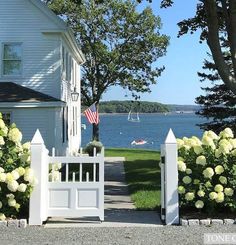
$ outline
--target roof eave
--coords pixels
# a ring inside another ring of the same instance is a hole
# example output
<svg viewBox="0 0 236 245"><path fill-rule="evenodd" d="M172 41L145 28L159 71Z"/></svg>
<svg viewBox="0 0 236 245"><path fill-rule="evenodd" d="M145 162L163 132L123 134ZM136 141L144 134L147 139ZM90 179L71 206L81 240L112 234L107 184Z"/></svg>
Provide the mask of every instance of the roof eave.
<svg viewBox="0 0 236 245"><path fill-rule="evenodd" d="M61 29L68 29L68 27L66 23L55 14L52 10L47 7L47 5L42 2L38 0L29 0L32 4L38 8L49 18Z"/></svg>
<svg viewBox="0 0 236 245"><path fill-rule="evenodd" d="M0 102L0 108L32 108L53 107L62 107L66 106L66 103L62 101L53 101L51 102Z"/></svg>
<svg viewBox="0 0 236 245"><path fill-rule="evenodd" d="M65 33L64 31L64 37L68 42L73 51L76 56L78 62L81 66L86 61L85 57L80 48L79 48L75 38L74 35L73 31L69 28Z"/></svg>

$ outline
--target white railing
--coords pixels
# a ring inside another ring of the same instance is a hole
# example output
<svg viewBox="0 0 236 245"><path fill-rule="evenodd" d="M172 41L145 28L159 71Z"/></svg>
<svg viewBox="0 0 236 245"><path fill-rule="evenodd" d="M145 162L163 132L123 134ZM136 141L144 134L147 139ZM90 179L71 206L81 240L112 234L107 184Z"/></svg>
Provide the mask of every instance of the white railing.
<svg viewBox="0 0 236 245"><path fill-rule="evenodd" d="M78 156L54 156L54 149L51 156L48 155L48 151L45 146L40 132L37 130L31 143L31 167L34 171L38 183L35 186L30 199L30 206L29 225L40 225L49 217L57 216L58 217L73 217L98 216L102 222L104 219L104 148L99 155L94 150L94 156L92 157L82 154L82 150ZM62 167L60 170L54 170L50 173L51 177L49 179L49 165L54 166L52 165L60 163Z"/></svg>
<svg viewBox="0 0 236 245"><path fill-rule="evenodd" d="M179 224L179 209L178 186L178 178L177 155L177 142L172 130L170 129L166 138L165 143L161 147L161 161L160 165L161 169L161 217L163 221L164 221L166 225Z"/></svg>

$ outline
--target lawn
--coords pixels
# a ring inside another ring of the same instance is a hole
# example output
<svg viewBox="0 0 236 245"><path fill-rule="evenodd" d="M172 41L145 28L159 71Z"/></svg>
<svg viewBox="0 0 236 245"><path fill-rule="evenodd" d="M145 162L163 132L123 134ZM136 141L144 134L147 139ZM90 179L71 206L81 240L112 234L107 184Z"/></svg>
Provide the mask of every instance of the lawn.
<svg viewBox="0 0 236 245"><path fill-rule="evenodd" d="M135 205L137 209L142 210L152 210L160 208L161 196L161 178L159 164L160 157L160 153L156 151L152 151L140 149L121 149L118 148L114 149L106 149L105 156L121 156L127 158L124 164L126 176L126 181L128 185L131 196L131 198Z"/></svg>

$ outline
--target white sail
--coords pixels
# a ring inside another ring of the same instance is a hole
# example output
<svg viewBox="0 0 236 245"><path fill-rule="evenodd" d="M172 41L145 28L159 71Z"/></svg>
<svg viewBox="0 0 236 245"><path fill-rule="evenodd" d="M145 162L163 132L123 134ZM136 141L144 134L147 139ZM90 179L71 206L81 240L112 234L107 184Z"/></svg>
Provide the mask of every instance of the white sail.
<svg viewBox="0 0 236 245"><path fill-rule="evenodd" d="M128 115L128 121L133 122L140 122L139 114L137 111L136 118L132 116L131 110Z"/></svg>

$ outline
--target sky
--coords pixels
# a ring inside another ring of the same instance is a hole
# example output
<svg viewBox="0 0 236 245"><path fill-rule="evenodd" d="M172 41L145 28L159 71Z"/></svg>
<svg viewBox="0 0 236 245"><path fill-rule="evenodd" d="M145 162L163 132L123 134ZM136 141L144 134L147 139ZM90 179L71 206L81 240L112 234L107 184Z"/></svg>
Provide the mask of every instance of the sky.
<svg viewBox="0 0 236 245"><path fill-rule="evenodd" d="M196 9L197 0L190 0L186 1L180 0L175 0L174 6L170 8L164 9L159 9L160 0L153 0L152 4L147 3L144 1L140 7L143 7L149 5L151 6L155 14L160 16L162 21L163 26L161 32L162 33L170 36L170 43L168 47L166 56L159 59L156 64L159 66L165 65L165 69L160 78L157 78L157 84L151 86L151 93L141 94L141 100L164 103L165 104L183 104L194 105L196 97L205 93L201 89L202 84L197 76L197 72L202 70L203 60L207 57L206 54L209 50L206 43L200 44L199 41L199 32L192 35L188 34L177 39L178 29L177 23L182 20L188 18L193 17ZM103 100L123 100L132 99L132 97L128 98L125 96L128 92L118 87L113 87L103 96Z"/></svg>

